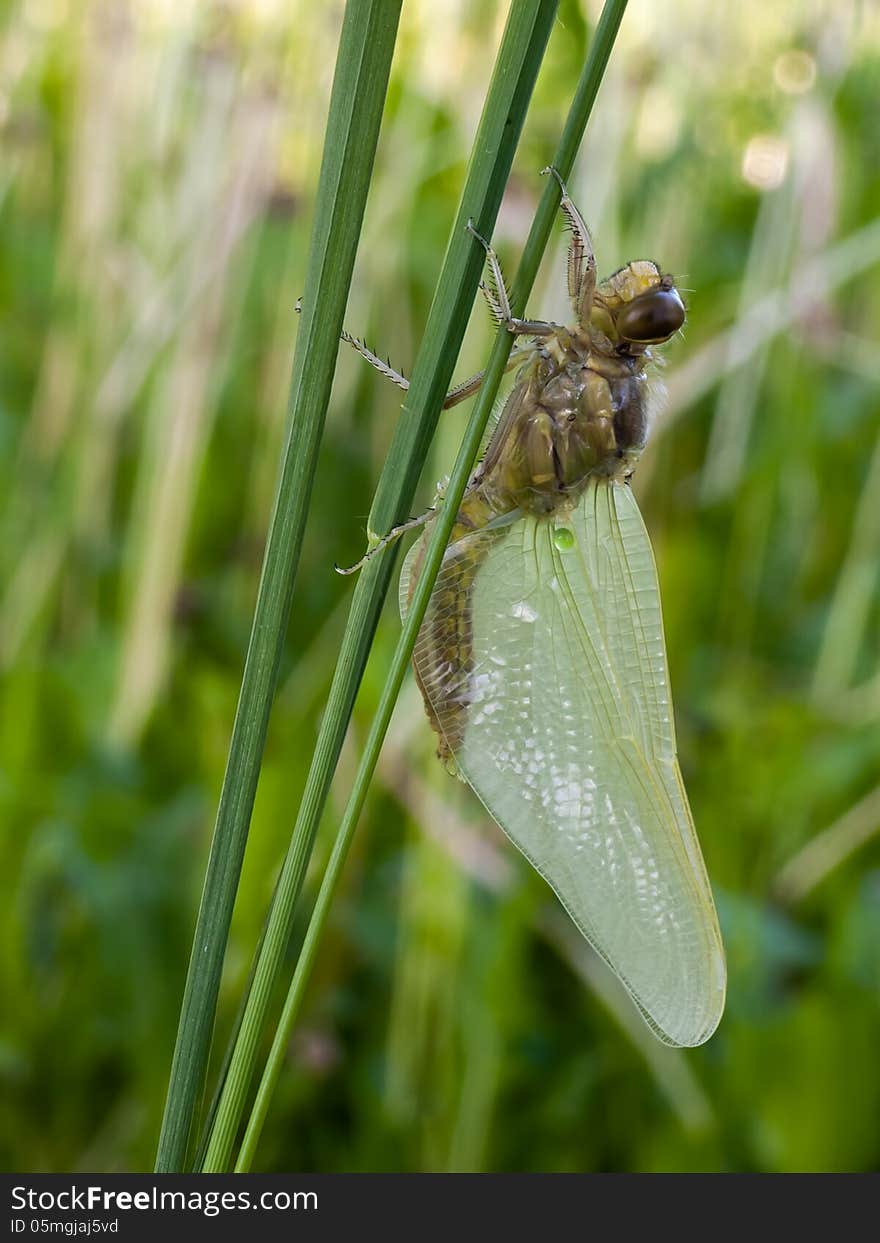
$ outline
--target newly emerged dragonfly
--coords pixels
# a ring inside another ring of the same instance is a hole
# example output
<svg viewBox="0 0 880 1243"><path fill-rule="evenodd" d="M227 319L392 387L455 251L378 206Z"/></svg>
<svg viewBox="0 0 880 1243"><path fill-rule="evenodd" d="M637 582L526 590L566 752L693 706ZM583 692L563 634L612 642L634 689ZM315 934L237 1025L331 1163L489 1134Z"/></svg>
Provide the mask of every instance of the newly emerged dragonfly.
<svg viewBox="0 0 880 1243"><path fill-rule="evenodd" d="M500 826L553 888L581 932L619 977L660 1040L687 1047L705 1042L719 1023L725 996L725 961L713 900L678 764L657 578L650 543L628 481L648 436L647 375L654 348L680 329L686 314L673 280L650 261L631 262L598 285L591 241L583 219L560 181L563 210L571 230L567 282L576 320L572 327L514 319L495 254L484 241L492 284L481 286L498 321L531 344L515 352L520 371L480 463L465 493L412 658L441 759L468 783ZM425 536L409 552L401 578L400 603L404 617L423 554ZM362 353L405 388L406 380L353 340ZM480 376L452 391L447 406L476 390ZM379 546L416 525L430 524L430 514L394 530Z"/></svg>

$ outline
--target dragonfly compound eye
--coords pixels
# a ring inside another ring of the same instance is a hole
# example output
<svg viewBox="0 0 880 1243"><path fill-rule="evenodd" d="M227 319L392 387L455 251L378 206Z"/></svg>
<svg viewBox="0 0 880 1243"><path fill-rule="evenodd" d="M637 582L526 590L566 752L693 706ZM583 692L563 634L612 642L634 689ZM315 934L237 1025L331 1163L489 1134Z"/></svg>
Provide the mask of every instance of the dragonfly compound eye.
<svg viewBox="0 0 880 1243"><path fill-rule="evenodd" d="M623 308L617 317L616 326L619 334L624 340L644 344L663 342L673 335L683 324L685 317L685 309L678 292L674 289L655 289L638 297Z"/></svg>

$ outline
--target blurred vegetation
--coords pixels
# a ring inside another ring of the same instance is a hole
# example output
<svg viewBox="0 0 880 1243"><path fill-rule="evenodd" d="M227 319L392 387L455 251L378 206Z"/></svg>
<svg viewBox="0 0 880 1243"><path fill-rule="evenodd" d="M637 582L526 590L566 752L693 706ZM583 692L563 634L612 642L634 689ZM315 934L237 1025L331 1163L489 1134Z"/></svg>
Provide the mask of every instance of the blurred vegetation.
<svg viewBox="0 0 880 1243"><path fill-rule="evenodd" d="M864 1170L880 1160L880 592L880 178L880 16L856 0L663 6L632 0L573 183L606 273L629 258L654 257L690 290L688 334L668 351L667 403L635 482L657 550L685 776L724 928L731 976L727 1014L710 1044L688 1054L657 1046L541 883L437 762L415 688L402 698L261 1150L263 1168L339 1170ZM0 652L1 662L0 1161L5 1169L142 1169L152 1164L192 928L248 633L274 478L341 5L263 0L20 0L0 17ZM413 0L407 3L347 320L406 371L424 323L505 10L500 4ZM361 555L365 516L399 403L396 393L347 353L340 362L227 966L217 1042L222 1049L295 813L351 589L332 569ZM597 8L563 1L494 240L512 270L577 76ZM399 625L389 604L315 859L325 855ZM530 309L557 318L565 311L562 231ZM446 415L423 493L449 468L464 414ZM484 360L491 327L478 307L460 366L463 377Z"/></svg>

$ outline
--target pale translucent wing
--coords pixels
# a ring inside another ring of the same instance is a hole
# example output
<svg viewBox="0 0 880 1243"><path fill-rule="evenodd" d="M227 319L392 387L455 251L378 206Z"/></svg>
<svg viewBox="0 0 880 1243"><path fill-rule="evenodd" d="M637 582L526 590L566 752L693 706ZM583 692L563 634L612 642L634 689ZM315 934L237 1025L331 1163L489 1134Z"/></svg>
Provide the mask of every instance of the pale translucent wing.
<svg viewBox="0 0 880 1243"><path fill-rule="evenodd" d="M657 1035L669 1044L702 1044L714 1031L724 1006L725 966L713 901L677 763L658 587L650 543L630 488L598 478L590 482L572 514L553 518L521 517L514 523L461 539L448 550L413 657L417 672L462 774L500 825L553 887L582 932L623 981ZM457 649L447 641L452 630L461 638Z"/></svg>

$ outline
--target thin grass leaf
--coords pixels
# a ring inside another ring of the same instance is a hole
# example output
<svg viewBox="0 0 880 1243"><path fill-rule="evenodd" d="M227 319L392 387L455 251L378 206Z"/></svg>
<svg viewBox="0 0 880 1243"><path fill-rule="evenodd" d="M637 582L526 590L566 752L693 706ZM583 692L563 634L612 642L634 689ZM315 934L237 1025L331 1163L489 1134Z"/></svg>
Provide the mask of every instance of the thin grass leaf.
<svg viewBox="0 0 880 1243"><path fill-rule="evenodd" d="M482 269L481 252L465 229L469 219L491 234L533 88L557 8L556 0L522 0L511 7L475 141L462 195L409 388L376 493L368 525L375 531L385 531L410 514L412 501L456 361ZM253 1071L268 1004L291 932L294 910L394 565L395 549L368 561L357 582L337 664L289 850L284 863L251 991L224 1087L203 1167L206 1172L226 1170Z"/></svg>
<svg viewBox="0 0 880 1243"><path fill-rule="evenodd" d="M205 1079L221 973L277 677L343 319L371 174L402 0L365 0L347 7L342 26L315 209L315 217L291 385L286 440L246 660L186 982L156 1163L157 1173L182 1170L195 1112Z"/></svg>
<svg viewBox="0 0 880 1243"><path fill-rule="evenodd" d="M235 1167L237 1172L249 1171L275 1086L279 1077L297 1013L315 959L335 891L363 805L455 519L473 467L513 343L512 335L503 328L497 335L483 382L430 537L405 621L312 914ZM569 176L626 7L626 0L606 0L553 163L563 179ZM510 298L514 317L522 315L559 206L560 190L556 178L549 178L530 231ZM484 252L474 240L471 244L480 262Z"/></svg>

